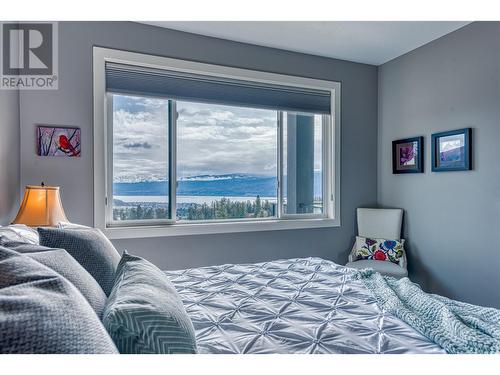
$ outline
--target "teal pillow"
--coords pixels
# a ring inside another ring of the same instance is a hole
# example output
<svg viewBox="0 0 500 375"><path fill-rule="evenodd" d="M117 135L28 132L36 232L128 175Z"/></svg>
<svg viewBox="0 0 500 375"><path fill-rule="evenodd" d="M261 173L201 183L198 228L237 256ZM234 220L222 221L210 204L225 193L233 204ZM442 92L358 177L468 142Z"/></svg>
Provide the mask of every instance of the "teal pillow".
<svg viewBox="0 0 500 375"><path fill-rule="evenodd" d="M115 343L121 354L165 354L196 353L195 332L191 321L174 286L163 272L145 259L124 253L117 268L115 282L105 307L102 322Z"/></svg>

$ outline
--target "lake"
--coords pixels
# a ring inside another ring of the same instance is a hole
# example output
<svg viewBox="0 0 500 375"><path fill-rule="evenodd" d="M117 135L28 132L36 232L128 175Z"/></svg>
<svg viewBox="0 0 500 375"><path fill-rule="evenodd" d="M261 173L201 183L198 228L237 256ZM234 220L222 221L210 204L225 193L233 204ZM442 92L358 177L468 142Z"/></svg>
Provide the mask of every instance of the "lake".
<svg viewBox="0 0 500 375"><path fill-rule="evenodd" d="M168 198L164 196L151 196L128 195L124 196L114 196L113 198L127 203L138 202L163 203L168 203ZM181 196L177 195L177 203L190 203L201 204L205 203L210 204L214 201L224 198L220 196ZM235 197L225 197L233 201L243 202L250 201L255 201L255 197L246 197L239 196ZM278 202L276 197L261 197L262 202L263 201L267 200L274 203Z"/></svg>

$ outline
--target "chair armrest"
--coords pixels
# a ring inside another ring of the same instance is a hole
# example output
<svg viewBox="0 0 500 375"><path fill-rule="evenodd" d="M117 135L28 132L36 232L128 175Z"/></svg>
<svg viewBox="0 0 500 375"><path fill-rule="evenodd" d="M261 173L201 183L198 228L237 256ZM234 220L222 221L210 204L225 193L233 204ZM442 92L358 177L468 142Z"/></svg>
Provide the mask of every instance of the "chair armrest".
<svg viewBox="0 0 500 375"><path fill-rule="evenodd" d="M355 253L356 247L355 249L356 243L354 243L352 247L351 251L348 257L348 262L354 262L356 259Z"/></svg>
<svg viewBox="0 0 500 375"><path fill-rule="evenodd" d="M405 250L403 250L403 255L400 259L399 262L399 266L403 267L401 268L407 269L407 259Z"/></svg>

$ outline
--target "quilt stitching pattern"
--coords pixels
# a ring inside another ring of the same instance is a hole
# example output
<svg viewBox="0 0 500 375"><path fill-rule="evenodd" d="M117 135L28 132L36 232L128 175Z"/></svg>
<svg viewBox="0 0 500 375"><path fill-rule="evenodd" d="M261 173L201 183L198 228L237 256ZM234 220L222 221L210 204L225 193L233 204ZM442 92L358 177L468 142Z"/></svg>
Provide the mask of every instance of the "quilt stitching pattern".
<svg viewBox="0 0 500 375"><path fill-rule="evenodd" d="M320 258L306 258L281 260L254 264L234 264L166 272L178 291L195 328L199 353L443 353L442 349L395 317L379 309L374 299L361 282L352 278L355 271Z"/></svg>

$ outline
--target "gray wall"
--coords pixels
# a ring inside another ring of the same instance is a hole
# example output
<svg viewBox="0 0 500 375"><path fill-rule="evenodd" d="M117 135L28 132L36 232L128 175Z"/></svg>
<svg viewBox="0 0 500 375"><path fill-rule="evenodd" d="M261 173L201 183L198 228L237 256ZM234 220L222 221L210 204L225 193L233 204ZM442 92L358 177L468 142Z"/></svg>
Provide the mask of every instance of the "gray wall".
<svg viewBox="0 0 500 375"><path fill-rule="evenodd" d="M377 125L377 67L232 42L132 23L112 23L106 22L84 23L69 22L59 24L59 90L42 92L24 91L20 94L21 116L21 139L26 146L21 151L21 184L44 182L61 186L63 203L70 220L89 225L93 223L92 114L92 45L108 47L252 69L330 80L342 81L342 178L341 215L342 227L291 231L145 239L115 241L117 247L145 256L163 268L170 269L228 262L249 262L279 258L305 256L320 256L344 264L355 230L355 207L376 204L376 181ZM38 123L80 126L82 130L82 157L78 159L49 158L43 159L35 156L34 126Z"/></svg>
<svg viewBox="0 0 500 375"><path fill-rule="evenodd" d="M0 90L0 225L5 225L10 223L14 218L19 207L20 175L20 140L19 117L19 95L18 91L13 91Z"/></svg>
<svg viewBox="0 0 500 375"><path fill-rule="evenodd" d="M500 22L492 23L474 23L381 66L379 70L379 136L378 159L378 200L381 205L405 208L405 236L408 240L409 276L427 290L472 303L500 307L500 248L498 237L500 230L500 53ZM465 127L473 127L473 171L438 173L431 172L430 149L431 133ZM393 175L391 169L391 140L421 135L425 136L425 174Z"/></svg>
<svg viewBox="0 0 500 375"><path fill-rule="evenodd" d="M71 221L92 225L93 180L92 157L92 46L96 45L232 66L342 81L342 228L127 240L115 240L117 247L146 256L163 268L170 269L228 262L249 262L288 257L319 256L344 264L355 229L355 207L375 205L403 207L406 211L404 232L408 242L410 276L428 290L470 302L500 307L500 253L495 237L500 228L500 180L498 139L500 135L499 23L475 23L381 66L377 82L377 67L231 42L131 23L70 23L60 23L60 89L56 91L34 92L0 92L0 225L9 222L17 211L20 187L29 184L47 183L61 186L64 205ZM470 172L430 173L429 145L431 133L466 126L474 127L474 170ZM34 126L39 123L81 126L83 156L79 159L40 159L35 154ZM425 135L425 173L418 175L391 175L391 140L418 135ZM379 127L377 143L377 87L379 91L378 121Z"/></svg>

